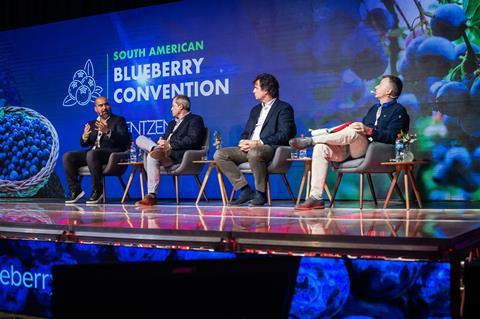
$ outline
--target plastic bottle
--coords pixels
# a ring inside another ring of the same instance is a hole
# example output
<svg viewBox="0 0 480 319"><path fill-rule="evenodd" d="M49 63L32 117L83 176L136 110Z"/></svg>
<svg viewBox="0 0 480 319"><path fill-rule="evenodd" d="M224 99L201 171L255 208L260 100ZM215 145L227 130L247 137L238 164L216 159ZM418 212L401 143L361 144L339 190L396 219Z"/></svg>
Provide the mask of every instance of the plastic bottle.
<svg viewBox="0 0 480 319"><path fill-rule="evenodd" d="M132 140L130 148L129 161L132 162L136 162L137 160L137 154L135 144Z"/></svg>
<svg viewBox="0 0 480 319"><path fill-rule="evenodd" d="M403 161L404 149L404 144L400 134L398 134L395 143L395 161L397 162L401 162Z"/></svg>
<svg viewBox="0 0 480 319"><path fill-rule="evenodd" d="M300 150L299 150L298 154L299 158L306 158L307 156L307 149L302 149ZM304 134L301 134L301 138L304 138Z"/></svg>

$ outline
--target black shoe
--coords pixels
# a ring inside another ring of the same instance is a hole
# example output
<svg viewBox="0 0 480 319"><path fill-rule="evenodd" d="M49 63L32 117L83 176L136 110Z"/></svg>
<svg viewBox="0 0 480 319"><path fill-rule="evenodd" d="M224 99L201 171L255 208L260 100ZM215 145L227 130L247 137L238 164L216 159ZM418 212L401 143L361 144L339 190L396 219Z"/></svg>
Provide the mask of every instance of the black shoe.
<svg viewBox="0 0 480 319"><path fill-rule="evenodd" d="M77 201L85 195L85 192L82 190L80 189L74 192L71 192L71 195L70 199L66 200L65 201L66 204L69 204L77 202Z"/></svg>
<svg viewBox="0 0 480 319"><path fill-rule="evenodd" d="M244 204L248 202L252 199L254 195L254 191L249 187L245 187L241 192L239 196L236 200L231 202L231 206L232 205L236 206Z"/></svg>
<svg viewBox="0 0 480 319"><path fill-rule="evenodd" d="M249 206L264 206L267 200L265 195L266 194L258 191L256 191L254 197L253 195L253 199L248 202Z"/></svg>
<svg viewBox="0 0 480 319"><path fill-rule="evenodd" d="M103 200L104 196L103 192L101 191L93 191L93 192L91 196L86 202L88 204L95 204L99 203Z"/></svg>
<svg viewBox="0 0 480 319"><path fill-rule="evenodd" d="M303 149L311 147L313 147L314 143L312 138L306 137L304 138L293 138L289 140L289 145L294 148L297 149Z"/></svg>

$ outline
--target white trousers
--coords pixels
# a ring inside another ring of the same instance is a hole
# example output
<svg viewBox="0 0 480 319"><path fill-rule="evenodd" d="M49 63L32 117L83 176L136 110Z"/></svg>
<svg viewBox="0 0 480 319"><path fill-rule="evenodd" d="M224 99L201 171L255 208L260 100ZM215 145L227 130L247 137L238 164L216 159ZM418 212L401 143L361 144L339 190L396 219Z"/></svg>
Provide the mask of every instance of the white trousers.
<svg viewBox="0 0 480 319"><path fill-rule="evenodd" d="M368 148L369 142L366 136L355 131L354 129L348 127L338 132L330 134L320 135L313 137L314 144L312 159L312 169L311 192L311 196L312 196L318 199L323 199L323 191L328 172L328 167L329 161L341 162L350 157L357 158L364 156Z"/></svg>

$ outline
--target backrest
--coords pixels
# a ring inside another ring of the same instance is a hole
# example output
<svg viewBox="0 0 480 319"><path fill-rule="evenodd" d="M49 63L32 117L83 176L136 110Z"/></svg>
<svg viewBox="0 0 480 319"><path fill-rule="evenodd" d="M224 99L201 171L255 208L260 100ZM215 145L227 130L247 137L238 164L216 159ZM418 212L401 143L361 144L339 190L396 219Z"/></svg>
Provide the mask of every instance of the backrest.
<svg viewBox="0 0 480 319"><path fill-rule="evenodd" d="M269 163L268 168L268 173L271 174L283 174L287 172L293 162L286 160L291 157L291 147L287 146L279 146L276 150L273 158L271 162Z"/></svg>
<svg viewBox="0 0 480 319"><path fill-rule="evenodd" d="M204 143L202 147L202 149L205 153L207 156L210 148L210 132L209 128L205 128L205 138Z"/></svg>

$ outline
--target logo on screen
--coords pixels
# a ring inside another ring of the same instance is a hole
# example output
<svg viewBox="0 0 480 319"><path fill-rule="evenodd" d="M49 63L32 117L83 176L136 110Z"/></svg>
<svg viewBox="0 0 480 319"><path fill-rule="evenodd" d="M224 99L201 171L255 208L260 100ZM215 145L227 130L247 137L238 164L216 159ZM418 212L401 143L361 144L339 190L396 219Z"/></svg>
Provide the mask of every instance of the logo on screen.
<svg viewBox="0 0 480 319"><path fill-rule="evenodd" d="M69 107L73 106L77 104L81 106L85 106L90 102L94 102L96 98L100 96L100 94L103 90L103 87L97 86L94 77L94 68L92 63L90 59L88 59L85 64L84 68L76 71L73 76L73 80L71 82L68 87L68 94L65 98L63 102L63 107Z"/></svg>

